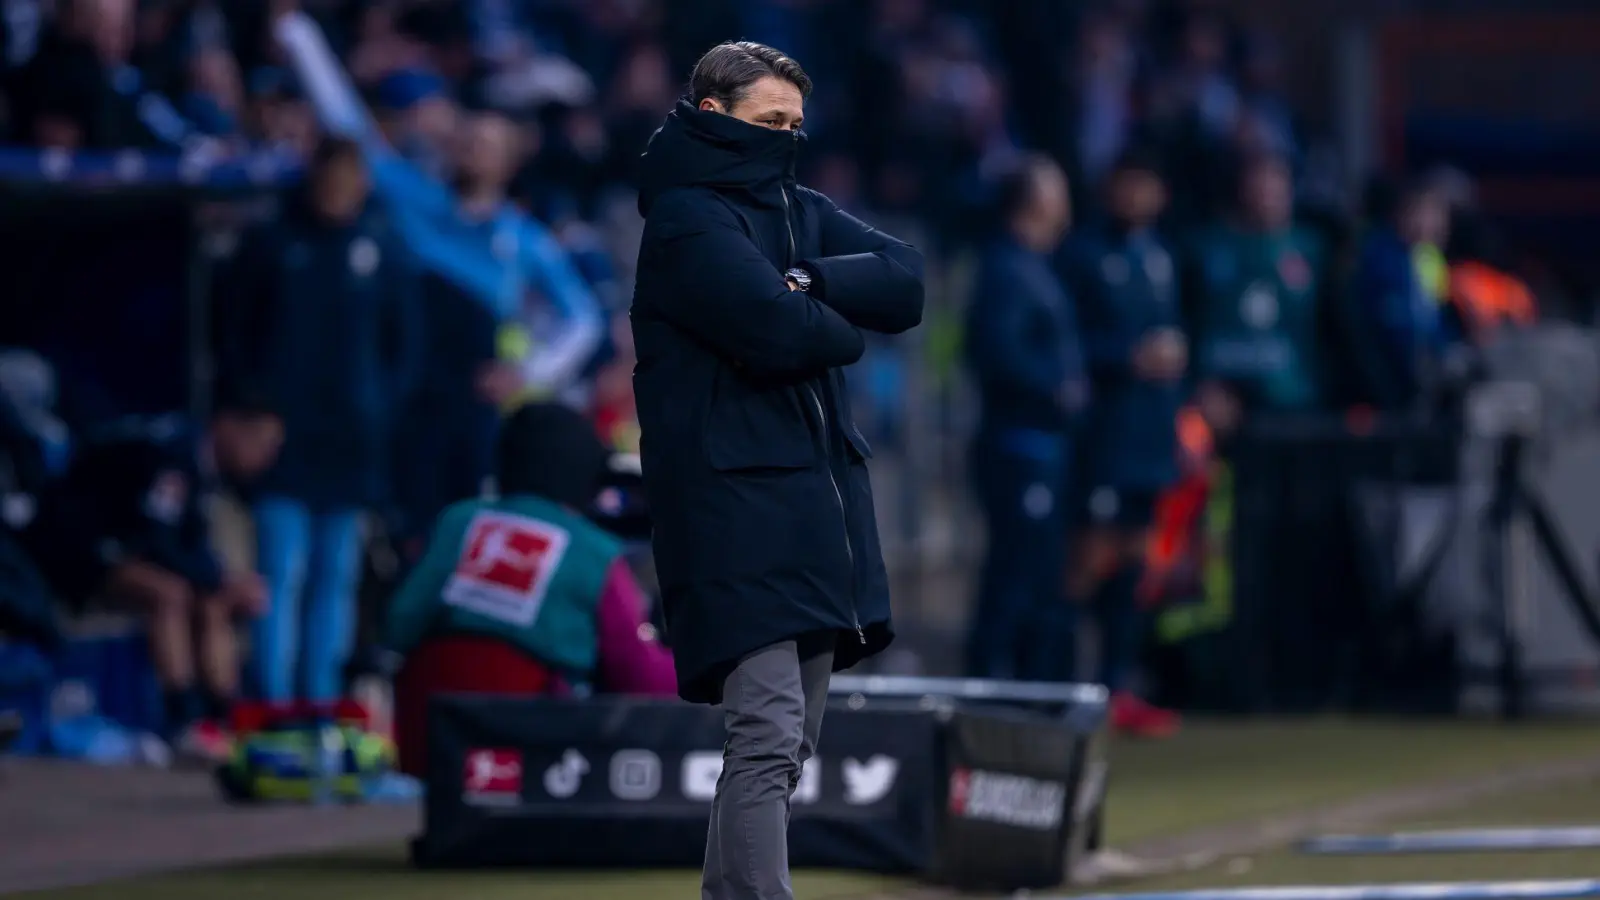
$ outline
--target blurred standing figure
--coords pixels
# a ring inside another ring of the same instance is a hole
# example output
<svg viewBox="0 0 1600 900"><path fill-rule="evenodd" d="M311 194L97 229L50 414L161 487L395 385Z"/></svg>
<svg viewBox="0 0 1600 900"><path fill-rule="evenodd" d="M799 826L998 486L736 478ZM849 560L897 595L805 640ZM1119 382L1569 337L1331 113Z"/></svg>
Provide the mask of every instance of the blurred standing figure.
<svg viewBox="0 0 1600 900"><path fill-rule="evenodd" d="M376 187L425 270L423 301L429 351L425 377L404 422L400 467L401 504L408 520L406 542L420 551L420 534L449 503L478 496L493 471L493 454L502 412L535 391L560 388L589 362L603 338L603 323L595 297L555 236L511 204L506 191L525 149L521 138L508 118L483 112L463 120L453 148L454 181L448 185L430 178L391 152L372 155ZM553 335L543 327L553 311L567 319L563 335Z"/></svg>
<svg viewBox="0 0 1600 900"><path fill-rule="evenodd" d="M1191 314L1191 336L1196 349L1195 370L1200 408L1215 431L1225 434L1235 429L1244 410L1298 412L1314 410L1322 400L1322 381L1317 351L1318 309L1325 263L1323 246L1314 234L1295 224L1293 182L1287 163L1277 156L1264 156L1245 161L1239 179L1238 217L1233 221L1213 227L1196 242L1191 296L1185 298Z"/></svg>
<svg viewBox="0 0 1600 900"><path fill-rule="evenodd" d="M398 449L396 490L403 517L401 535L407 558L419 553L434 520L449 504L479 496L493 472L493 451L503 408L522 390L523 382L513 363L496 358L500 321L493 306L475 299L459 280L434 270L423 275L421 296L424 322L428 336L427 365L412 402L404 412ZM440 198L462 245L494 244L501 229L498 218L505 201L504 186L515 159L511 126L498 116L482 115L466 121L455 143L456 194ZM444 252L451 242L434 240L435 252ZM516 280L517 274L508 272L503 280Z"/></svg>
<svg viewBox="0 0 1600 900"><path fill-rule="evenodd" d="M1134 44L1123 22L1114 15L1090 15L1079 36L1080 60L1076 66L1077 118L1077 154L1081 174L1091 183L1098 184L1122 151L1136 123L1134 89L1139 74L1139 61Z"/></svg>
<svg viewBox="0 0 1600 900"><path fill-rule="evenodd" d="M1036 156L1001 178L997 200L1005 231L985 251L966 325L968 362L978 385L983 415L970 454L973 481L988 526L988 549L968 637L967 668L974 678L1045 678L1050 656L1069 654L1074 637L1060 628L1041 628L1056 645L1054 655L1032 641L1040 615L1049 618L1065 604L1061 583L1066 535L1065 499L1071 451L1069 426L1088 398L1073 304L1049 264L1071 220L1067 181L1055 162Z"/></svg>
<svg viewBox="0 0 1600 900"><path fill-rule="evenodd" d="M255 505L259 567L271 593L268 613L259 621L253 644L257 686L266 702L284 702L301 696L316 702L337 700L356 610L355 588L360 569L362 510L385 501L386 467L394 420L418 369L421 338L414 269L387 222L366 210L369 182L359 146L342 139L326 139L313 156L305 192L292 199L279 220L245 237L220 297L233 306L231 341L222 359L225 379L267 397L285 422L285 444L276 465L263 478Z"/></svg>
<svg viewBox="0 0 1600 900"><path fill-rule="evenodd" d="M1442 252L1449 236L1450 212L1444 193L1429 182L1404 185L1393 207L1365 238L1360 249L1356 279L1360 316L1372 335L1381 374L1380 396L1386 408L1406 409L1415 404L1430 364L1438 361L1451 337L1445 306L1449 278Z"/></svg>
<svg viewBox="0 0 1600 900"><path fill-rule="evenodd" d="M1100 622L1099 680L1113 692L1112 725L1122 730L1151 737L1170 733L1177 725L1176 715L1150 706L1129 690L1146 628L1135 596L1143 571L1146 543L1158 497L1178 477L1176 423L1187 365L1187 343L1181 330L1176 262L1155 229L1168 198L1165 185L1155 160L1131 149L1114 163L1106 186L1108 222L1068 245L1063 268L1078 301L1085 353L1095 399L1084 430L1078 512L1081 529L1067 588L1074 601L1090 605Z"/></svg>

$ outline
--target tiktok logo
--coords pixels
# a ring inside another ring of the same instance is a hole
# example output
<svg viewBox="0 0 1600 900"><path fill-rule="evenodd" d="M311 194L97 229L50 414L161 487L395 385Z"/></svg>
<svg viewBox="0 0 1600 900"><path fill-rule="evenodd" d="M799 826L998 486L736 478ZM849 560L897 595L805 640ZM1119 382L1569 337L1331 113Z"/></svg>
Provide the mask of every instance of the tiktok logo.
<svg viewBox="0 0 1600 900"><path fill-rule="evenodd" d="M583 778L590 770L590 765L584 756L575 749L568 749L559 761L549 767L543 775L543 784L547 793L552 797L558 799L567 799L572 797L578 792Z"/></svg>

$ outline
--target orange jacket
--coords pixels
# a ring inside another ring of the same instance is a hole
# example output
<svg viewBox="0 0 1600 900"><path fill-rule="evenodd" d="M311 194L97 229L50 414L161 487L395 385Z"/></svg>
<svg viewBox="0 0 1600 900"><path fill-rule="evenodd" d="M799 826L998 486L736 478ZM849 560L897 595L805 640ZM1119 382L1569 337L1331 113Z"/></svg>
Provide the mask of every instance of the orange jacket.
<svg viewBox="0 0 1600 900"><path fill-rule="evenodd" d="M1454 264L1449 271L1448 296L1474 340L1482 340L1504 324L1526 325L1536 320L1537 314L1532 293L1525 283L1511 275L1479 262L1467 261Z"/></svg>
<svg viewBox="0 0 1600 900"><path fill-rule="evenodd" d="M1211 488L1210 466L1213 458L1214 440L1209 428L1197 408L1190 406L1180 410L1177 417L1177 427L1184 474L1179 482L1165 492L1158 501L1153 524L1146 547L1146 568L1139 589L1140 601L1145 604L1155 603L1175 572L1187 562L1198 563L1197 539L1201 517L1204 513Z"/></svg>

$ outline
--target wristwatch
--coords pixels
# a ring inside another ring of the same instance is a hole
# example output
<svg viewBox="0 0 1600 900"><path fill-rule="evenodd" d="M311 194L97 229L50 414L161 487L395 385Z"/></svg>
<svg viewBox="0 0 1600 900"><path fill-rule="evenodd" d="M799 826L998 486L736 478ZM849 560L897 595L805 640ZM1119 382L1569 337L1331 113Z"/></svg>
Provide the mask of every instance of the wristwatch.
<svg viewBox="0 0 1600 900"><path fill-rule="evenodd" d="M812 276L807 270L798 267L794 267L787 270L785 273L786 278L793 281L798 287L798 291L805 292L810 291L813 281Z"/></svg>

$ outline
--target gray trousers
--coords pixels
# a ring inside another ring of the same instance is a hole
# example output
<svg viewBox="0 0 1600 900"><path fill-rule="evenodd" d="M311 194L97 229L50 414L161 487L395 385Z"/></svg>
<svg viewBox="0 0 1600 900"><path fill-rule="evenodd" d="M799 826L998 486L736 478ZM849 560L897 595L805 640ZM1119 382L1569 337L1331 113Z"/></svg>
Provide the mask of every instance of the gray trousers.
<svg viewBox="0 0 1600 900"><path fill-rule="evenodd" d="M702 883L702 900L794 900L789 873L787 832L791 798L799 783L805 761L812 757L819 734L833 662L833 635L828 634L777 643L744 657L724 682L723 707L727 738L710 818Z"/></svg>

